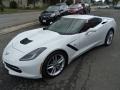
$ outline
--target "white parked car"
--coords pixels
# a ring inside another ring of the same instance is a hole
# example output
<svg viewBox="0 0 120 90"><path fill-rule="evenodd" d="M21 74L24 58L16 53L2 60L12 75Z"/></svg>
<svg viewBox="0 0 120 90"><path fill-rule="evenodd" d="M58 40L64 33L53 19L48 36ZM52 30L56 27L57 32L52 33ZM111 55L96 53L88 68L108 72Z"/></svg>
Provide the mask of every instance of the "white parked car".
<svg viewBox="0 0 120 90"><path fill-rule="evenodd" d="M97 8L102 9L106 9L111 7L108 5L99 5L101 6L97 6Z"/></svg>
<svg viewBox="0 0 120 90"><path fill-rule="evenodd" d="M69 16L64 16L59 20L51 25L47 28L40 28L24 32L18 35L14 38L9 43L4 50L2 59L6 69L9 71L9 74L22 77L31 78L54 77L60 74L69 63L76 57L97 46L102 45L108 46L111 45L115 31L116 31L116 23L114 19L113 18L103 17L88 15L67 15Z"/></svg>

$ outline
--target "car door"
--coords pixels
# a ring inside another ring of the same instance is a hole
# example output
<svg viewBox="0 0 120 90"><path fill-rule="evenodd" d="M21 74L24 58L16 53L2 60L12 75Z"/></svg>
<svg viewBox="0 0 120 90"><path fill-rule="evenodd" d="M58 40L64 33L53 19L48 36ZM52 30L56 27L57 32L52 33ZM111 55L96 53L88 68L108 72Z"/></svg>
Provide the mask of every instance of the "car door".
<svg viewBox="0 0 120 90"><path fill-rule="evenodd" d="M74 52L71 56L72 59L80 55L80 53L81 55L83 51L84 53L84 49L86 45L86 39L84 37L84 33L77 33L79 34L75 34L73 38L72 42L70 42L67 46L73 50Z"/></svg>
<svg viewBox="0 0 120 90"><path fill-rule="evenodd" d="M85 23L85 24L82 29L81 27L79 32L80 33L78 33L73 36L73 40L70 41L73 41L69 43L68 47L72 48L75 52L72 56L73 58L85 52L86 51L89 44L88 41L89 41L87 37L86 39L86 33L88 29L89 31L90 26L87 26L90 24ZM75 23L74 28L77 24L78 27L79 24L80 23L76 24Z"/></svg>
<svg viewBox="0 0 120 90"><path fill-rule="evenodd" d="M76 51L74 55L73 54L73 58L77 56L82 54L83 53L87 51L101 42L101 39L103 31L104 31L102 25L100 23L102 22L101 18L94 18L90 20L89 19L88 24L87 22L81 30L80 33L76 34L74 38L74 42L73 40L70 44L75 51Z"/></svg>
<svg viewBox="0 0 120 90"><path fill-rule="evenodd" d="M103 31L104 28L101 23L102 21L102 19L100 18L94 18L90 20L89 19L88 23L86 23L84 27L82 29L78 35L76 35L76 41L73 42L72 45L75 46L75 44L78 49L78 52L76 52L75 56L79 55L87 51L98 44L101 43L102 33L103 35L104 29Z"/></svg>
<svg viewBox="0 0 120 90"><path fill-rule="evenodd" d="M87 24L88 24L88 28L87 31L84 32L84 40L86 41L85 44L85 48L86 50L91 48L95 46L100 44L102 41L104 30L105 29L102 24L101 25L102 19L100 18L94 18L90 20L89 20Z"/></svg>

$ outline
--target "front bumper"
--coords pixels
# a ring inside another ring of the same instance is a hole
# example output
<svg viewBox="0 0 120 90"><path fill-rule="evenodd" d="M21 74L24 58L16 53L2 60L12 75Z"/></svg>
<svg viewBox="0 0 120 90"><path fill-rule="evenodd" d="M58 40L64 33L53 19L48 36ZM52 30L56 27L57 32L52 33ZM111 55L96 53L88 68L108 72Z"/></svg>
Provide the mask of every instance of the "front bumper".
<svg viewBox="0 0 120 90"><path fill-rule="evenodd" d="M30 65L30 64L29 65L17 65L17 64L10 64L9 62L7 62L7 60L6 61L4 60L5 62L3 62L5 67L8 71L9 74L14 76L24 77L24 78L33 78L33 79L42 78L42 75L40 74L40 65L38 66L38 65L33 65L33 64ZM13 66L13 67L16 67L16 69L10 68L9 66ZM8 65L10 65L8 66ZM7 62L7 63L6 63Z"/></svg>
<svg viewBox="0 0 120 90"><path fill-rule="evenodd" d="M54 17L48 17L40 16L39 19L40 23L45 24L50 24L50 23L55 21L57 19Z"/></svg>
<svg viewBox="0 0 120 90"><path fill-rule="evenodd" d="M3 55L2 60L3 58L3 63L5 67L8 71L10 75L19 76L20 77L31 78L35 79L38 78L42 78L41 71L40 67L41 69L41 63L43 62L40 62L39 58L33 59L35 60L27 61L19 61L19 59L23 54L23 53L11 47L8 48L10 49L6 49L9 51L10 51L9 55L7 55L5 54L6 50L4 52Z"/></svg>

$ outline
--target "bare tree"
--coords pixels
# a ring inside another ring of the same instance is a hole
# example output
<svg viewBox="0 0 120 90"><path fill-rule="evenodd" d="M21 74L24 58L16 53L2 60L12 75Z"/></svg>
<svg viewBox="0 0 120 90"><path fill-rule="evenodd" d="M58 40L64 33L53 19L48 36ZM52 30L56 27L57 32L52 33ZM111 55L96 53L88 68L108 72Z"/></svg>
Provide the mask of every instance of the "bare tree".
<svg viewBox="0 0 120 90"><path fill-rule="evenodd" d="M109 0L105 0L105 3L109 5L110 3L110 1Z"/></svg>
<svg viewBox="0 0 120 90"><path fill-rule="evenodd" d="M4 7L2 1L3 0L0 0L0 9L3 13L4 10Z"/></svg>
<svg viewBox="0 0 120 90"><path fill-rule="evenodd" d="M67 0L64 0L64 2L67 2Z"/></svg>
<svg viewBox="0 0 120 90"><path fill-rule="evenodd" d="M114 0L112 1L113 5L113 6L118 4L118 3L120 0Z"/></svg>
<svg viewBox="0 0 120 90"><path fill-rule="evenodd" d="M35 6L36 0L33 0L33 5L35 9Z"/></svg>
<svg viewBox="0 0 120 90"><path fill-rule="evenodd" d="M36 3L40 0L27 0L27 6L29 6L29 4L32 4L35 9L36 5ZM45 0L42 1L45 2Z"/></svg>

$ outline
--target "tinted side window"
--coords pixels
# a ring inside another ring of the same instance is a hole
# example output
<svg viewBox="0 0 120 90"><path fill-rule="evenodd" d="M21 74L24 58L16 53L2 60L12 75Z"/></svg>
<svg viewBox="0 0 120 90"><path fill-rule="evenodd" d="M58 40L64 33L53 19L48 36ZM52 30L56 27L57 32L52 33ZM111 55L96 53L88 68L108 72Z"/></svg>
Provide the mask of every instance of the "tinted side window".
<svg viewBox="0 0 120 90"><path fill-rule="evenodd" d="M84 32L91 28L93 28L102 22L102 19L100 18L92 18L94 19L90 19L87 24L86 22L83 28L82 28L81 32Z"/></svg>
<svg viewBox="0 0 120 90"><path fill-rule="evenodd" d="M100 18L94 18L90 20L89 19L88 24L90 24L91 29L92 28L96 26L102 22L102 19Z"/></svg>

